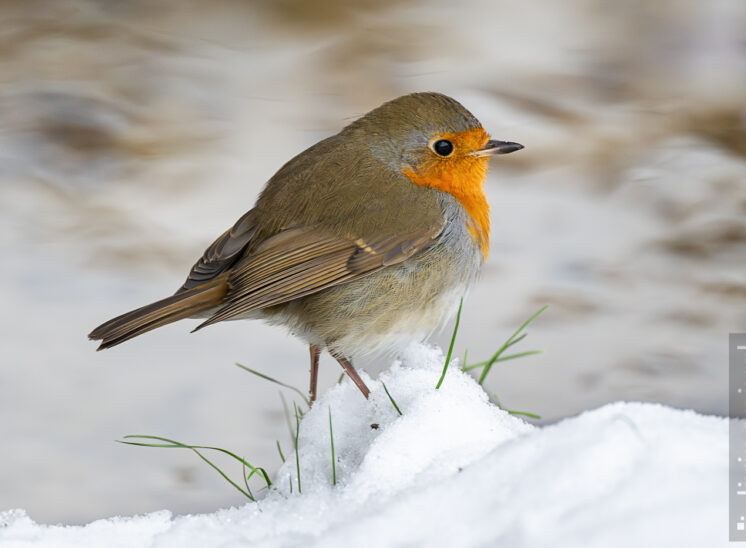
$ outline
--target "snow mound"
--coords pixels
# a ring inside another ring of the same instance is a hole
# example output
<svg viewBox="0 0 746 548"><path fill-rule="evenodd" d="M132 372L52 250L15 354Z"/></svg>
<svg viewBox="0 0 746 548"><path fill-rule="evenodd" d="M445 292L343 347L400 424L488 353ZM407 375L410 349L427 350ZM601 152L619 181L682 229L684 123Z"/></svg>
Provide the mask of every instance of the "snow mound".
<svg viewBox="0 0 746 548"><path fill-rule="evenodd" d="M223 546L548 546L645 546L712 547L727 544L727 420L650 404L614 403L547 427L537 428L491 404L482 388L453 362L439 391L434 389L445 360L439 350L417 345L375 381L363 375L373 393L367 402L349 381L331 388L302 419L299 436L300 494L294 454L289 456L275 477L272 491L261 501L207 515L173 517L165 511L137 517L101 520L82 527L47 526L34 523L21 509L0 513L0 546L120 547ZM329 422L330 411L333 423L337 484L333 485ZM393 406L380 381L385 383L402 414Z"/></svg>

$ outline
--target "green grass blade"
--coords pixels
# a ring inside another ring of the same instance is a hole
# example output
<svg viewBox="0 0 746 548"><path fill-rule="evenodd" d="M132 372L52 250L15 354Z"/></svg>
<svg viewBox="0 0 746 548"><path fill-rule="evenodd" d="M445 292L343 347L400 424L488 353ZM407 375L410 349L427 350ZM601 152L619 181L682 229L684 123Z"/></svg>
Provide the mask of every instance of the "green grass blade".
<svg viewBox="0 0 746 548"><path fill-rule="evenodd" d="M497 395L498 394L493 394L493 399L498 408L503 410L512 415L525 416L534 419L541 419L541 416L533 413L523 411L513 410L508 410L503 408Z"/></svg>
<svg viewBox="0 0 746 548"><path fill-rule="evenodd" d="M132 445L137 445L150 447L173 448L201 449L217 451L227 455L251 469L259 472L268 479L266 473L263 468L254 466L244 459L232 452L223 448L212 446L190 445L166 438L157 436L143 435L126 435L123 439L151 439L166 442L163 444L148 444L140 442L132 442L117 440L120 443ZM269 481L268 486L271 486L271 481Z"/></svg>
<svg viewBox="0 0 746 548"><path fill-rule="evenodd" d="M507 412L512 415L516 415L525 416L529 418L536 419L541 419L541 416L533 413L522 411L512 410L508 410Z"/></svg>
<svg viewBox="0 0 746 548"><path fill-rule="evenodd" d="M286 421L289 431L290 438L291 442L294 439L295 435L292 424L290 415L289 406L286 399L284 395L281 391L278 391L281 400Z"/></svg>
<svg viewBox="0 0 746 548"><path fill-rule="evenodd" d="M334 441L332 421L331 409L329 406L328 410L329 414L329 425L330 437L331 449L332 469L332 473L333 485L337 486L336 485L336 461L335 454Z"/></svg>
<svg viewBox="0 0 746 548"><path fill-rule="evenodd" d="M253 494L251 490L249 485L249 481L251 477L254 473L253 471L247 476L246 472L247 468L245 464L242 463L242 476L244 484L246 490L252 498L252 500L256 500L253 498Z"/></svg>
<svg viewBox="0 0 746 548"><path fill-rule="evenodd" d="M512 346L512 345L516 344L522 340L527 336L527 333L523 333L518 337L509 339L507 346L508 347Z"/></svg>
<svg viewBox="0 0 746 548"><path fill-rule="evenodd" d="M521 335L521 332L537 317L549 306L545 305L541 308L530 317L514 332L490 359L483 369L478 381L479 384L482 385L492 367L506 349L515 344L524 338L526 334Z"/></svg>
<svg viewBox="0 0 746 548"><path fill-rule="evenodd" d="M261 475L265 481L267 487L271 487L272 483L266 470L261 467L255 467L247 461L236 454L223 448L211 446L192 445L186 444L170 439L157 436L143 435L126 435L123 439L151 439L166 442L163 444L154 444L139 442L133 442L117 440L120 443L132 445L136 445L150 447L173 448L184 448L194 450L200 449L216 451L222 453L231 457L251 470Z"/></svg>
<svg viewBox="0 0 746 548"><path fill-rule="evenodd" d="M390 393L387 387L383 381L381 381L381 383L390 401L400 416L402 415L402 413L400 409Z"/></svg>
<svg viewBox="0 0 746 548"><path fill-rule="evenodd" d="M248 475L247 480L250 480L253 475L262 473L263 469L254 469L256 470L252 470ZM266 485L265 487L260 488L260 491L264 489L267 489Z"/></svg>
<svg viewBox="0 0 746 548"><path fill-rule="evenodd" d="M251 493L244 490L232 480L216 465L201 453L198 449L212 449L230 454L235 457L230 452L218 448L198 446L193 446L181 443L176 441L154 436L138 435L129 435L124 438L154 439L166 442L166 444L154 444L142 442L136 442L116 440L119 443L130 445L148 447L175 448L179 448L188 449L192 451L222 476L230 484L250 500L255 501L255 499ZM239 457L236 457L241 463L247 465L251 468L255 468Z"/></svg>
<svg viewBox="0 0 746 548"><path fill-rule="evenodd" d="M280 457L282 462L284 463L286 459L285 458L282 451L279 440L276 440L276 446Z"/></svg>
<svg viewBox="0 0 746 548"><path fill-rule="evenodd" d="M255 370L243 365L239 363L235 363L236 366L263 379L267 380L276 384L294 391L300 396L310 409L310 402L303 392L293 386L278 380L274 378Z"/></svg>
<svg viewBox="0 0 746 548"><path fill-rule="evenodd" d="M532 350L498 357L493 363L497 363L528 356L541 354L544 352L540 350ZM480 362L467 366L462 370L466 371L470 371L482 367L486 366L491 360L486 360L481 362Z"/></svg>
<svg viewBox="0 0 746 548"><path fill-rule="evenodd" d="M461 297L457 314L454 328L445 362L441 376L436 386L436 389L439 389L445 377L449 363L452 354L455 341L459 326L463 302L463 297Z"/></svg>
<svg viewBox="0 0 746 548"><path fill-rule="evenodd" d="M301 484L301 477L299 459L299 425L300 423L297 405L293 402L295 412L296 428L294 442L296 463L297 479L298 491L300 495L302 493Z"/></svg>

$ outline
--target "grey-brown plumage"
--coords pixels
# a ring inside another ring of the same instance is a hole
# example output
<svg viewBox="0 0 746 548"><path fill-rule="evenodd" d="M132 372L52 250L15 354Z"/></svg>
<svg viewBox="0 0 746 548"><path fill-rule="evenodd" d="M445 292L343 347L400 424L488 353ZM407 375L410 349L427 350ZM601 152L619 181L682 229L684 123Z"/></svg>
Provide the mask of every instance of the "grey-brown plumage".
<svg viewBox="0 0 746 548"><path fill-rule="evenodd" d="M101 341L99 349L112 347L147 331L186 317L207 318L197 329L228 319L261 318L286 326L310 343L313 362L314 348L327 348L346 367L344 358L388 346L403 338L425 336L445 319L464 290L475 277L484 256L470 231L468 215L461 203L450 193L411 182L402 169L414 169L431 159L431 139L447 132L462 132L481 127L478 121L456 101L440 94L426 93L404 96L382 106L290 160L269 180L253 208L214 242L192 268L182 287L172 296L110 320L92 331L89 338Z"/></svg>

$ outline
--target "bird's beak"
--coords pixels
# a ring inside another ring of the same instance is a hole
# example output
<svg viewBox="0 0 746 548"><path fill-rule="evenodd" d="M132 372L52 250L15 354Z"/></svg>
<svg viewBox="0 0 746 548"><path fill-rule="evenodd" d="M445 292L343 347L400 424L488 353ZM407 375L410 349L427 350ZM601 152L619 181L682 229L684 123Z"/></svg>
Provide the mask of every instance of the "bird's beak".
<svg viewBox="0 0 746 548"><path fill-rule="evenodd" d="M481 157L487 157L491 156L511 153L523 149L523 145L514 142L510 142L494 140L489 140L484 148L478 150L470 153L472 156Z"/></svg>

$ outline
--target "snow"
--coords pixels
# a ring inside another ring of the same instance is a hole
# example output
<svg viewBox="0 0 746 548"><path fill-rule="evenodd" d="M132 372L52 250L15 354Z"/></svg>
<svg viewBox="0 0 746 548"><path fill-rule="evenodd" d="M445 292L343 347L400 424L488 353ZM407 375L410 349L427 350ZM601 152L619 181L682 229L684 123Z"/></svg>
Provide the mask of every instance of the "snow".
<svg viewBox="0 0 746 548"><path fill-rule="evenodd" d="M348 380L331 388L301 420L299 438L301 494L298 490L295 455L290 455L274 479L274 486L261 501L204 515L173 516L167 510L137 517L100 520L84 526L48 526L34 523L22 509L0 513L0 546L122 547L221 546L549 546L643 546L711 547L727 545L727 419L650 404L616 402L547 427L535 427L495 406L471 376L460 371L455 359L439 391L434 389L445 359L439 349L417 345L375 381L362 374L372 391L368 402ZM333 420L337 484L332 486L329 411ZM385 383L402 412L401 417L386 394L380 381Z"/></svg>

